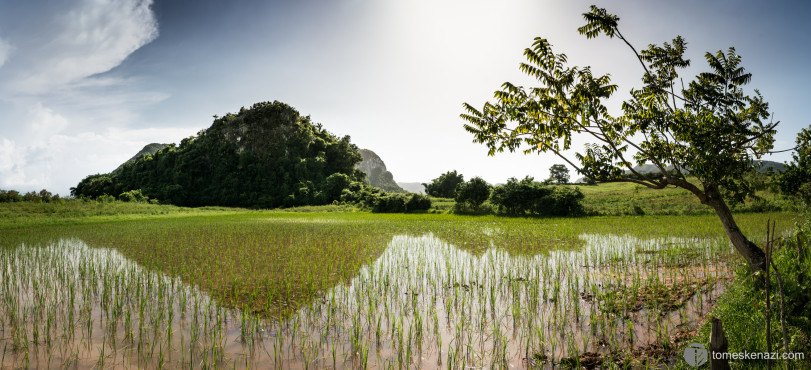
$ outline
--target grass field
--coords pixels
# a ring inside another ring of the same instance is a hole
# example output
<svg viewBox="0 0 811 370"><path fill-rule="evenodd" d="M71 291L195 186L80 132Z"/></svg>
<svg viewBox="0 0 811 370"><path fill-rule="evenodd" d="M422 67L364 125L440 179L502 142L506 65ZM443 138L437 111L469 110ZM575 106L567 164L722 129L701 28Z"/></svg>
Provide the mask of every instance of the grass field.
<svg viewBox="0 0 811 370"><path fill-rule="evenodd" d="M505 368L588 363L582 353L598 353L607 364L641 366L657 364L662 351L674 351L673 336L684 337L703 320L711 302L722 292L741 260L732 253L717 217L710 214L674 216L611 216L568 218L515 218L445 214L373 214L339 206L281 211L257 211L219 208L193 209L143 204L67 202L59 205L25 204L0 205L0 272L0 339L3 350L1 367L154 367L399 368L409 366L456 368L467 366ZM794 213L743 213L736 217L743 231L758 242L767 219L777 220L778 233L791 232Z"/></svg>
<svg viewBox="0 0 811 370"><path fill-rule="evenodd" d="M713 213L711 208L701 204L696 197L687 190L671 187L663 189L653 189L631 183L603 183L592 186L577 186L585 195L584 203L587 213L594 214L614 215L643 213L648 214L673 215L690 214ZM732 206L733 211L742 212L756 212L793 209L794 205L791 201L772 191L764 190L757 192L758 200L748 200L744 203Z"/></svg>

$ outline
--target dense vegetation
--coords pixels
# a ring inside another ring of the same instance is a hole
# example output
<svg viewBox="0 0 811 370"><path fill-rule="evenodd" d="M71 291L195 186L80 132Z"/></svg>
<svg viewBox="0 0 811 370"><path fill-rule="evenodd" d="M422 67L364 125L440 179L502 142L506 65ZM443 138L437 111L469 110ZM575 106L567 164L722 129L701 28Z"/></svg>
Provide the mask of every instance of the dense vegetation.
<svg viewBox="0 0 811 370"><path fill-rule="evenodd" d="M125 192L140 189L145 196L173 204L187 206L275 207L325 204L339 199L343 191L352 181L363 181L363 174L355 170L354 165L361 160L361 155L348 136L338 138L291 107L278 101L254 104L250 109L242 109L236 114L230 113L215 119L211 127L194 136L183 140L179 146L171 145L155 153L127 163L113 173L88 176L72 189L73 196L99 197L106 194L116 197Z"/></svg>
<svg viewBox="0 0 811 370"><path fill-rule="evenodd" d="M455 201L454 210L460 213L471 212L490 212L501 215L516 216L574 216L583 215L585 211L583 204L584 195L578 187L556 186L550 186L545 183L536 182L533 178L528 176L519 181L515 178L510 178L507 183L493 187L484 180L478 177L465 182L462 176L454 171L450 171L433 180L431 184L425 184L429 194L436 197L451 198Z"/></svg>
<svg viewBox="0 0 811 370"><path fill-rule="evenodd" d="M61 198L58 194L54 194L44 189L39 192L32 191L23 194L15 190L6 190L0 189L0 203L5 203L29 201L38 202L46 202L57 201Z"/></svg>
<svg viewBox="0 0 811 370"><path fill-rule="evenodd" d="M515 178L510 178L506 184L494 187L489 201L495 206L498 213L510 215L525 215L564 216L579 215L583 213L583 207L581 201L584 197L583 193L576 187L550 187L534 181L533 177L527 177L519 181Z"/></svg>
<svg viewBox="0 0 811 370"><path fill-rule="evenodd" d="M811 204L811 125L808 128L801 130L797 137L795 151L793 155L793 161L779 174L778 181L781 191L786 194L792 195L796 195L807 204Z"/></svg>
<svg viewBox="0 0 811 370"><path fill-rule="evenodd" d="M468 181L458 185L456 190L455 199L456 203L464 207L468 207L478 211L483 203L489 199L492 189L492 188L485 180L480 177L474 177Z"/></svg>

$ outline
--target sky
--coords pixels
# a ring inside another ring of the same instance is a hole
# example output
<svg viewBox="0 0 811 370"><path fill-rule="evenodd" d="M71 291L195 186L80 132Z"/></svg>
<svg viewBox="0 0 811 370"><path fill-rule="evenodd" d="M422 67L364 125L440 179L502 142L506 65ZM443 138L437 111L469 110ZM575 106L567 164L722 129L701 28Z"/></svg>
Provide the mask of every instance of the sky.
<svg viewBox="0 0 811 370"><path fill-rule="evenodd" d="M691 67L681 75L687 78L706 69L703 53L735 47L753 81L747 87L759 89L779 122L776 149L792 148L797 132L811 123L805 113L811 79L811 22L804 21L811 4L804 1L687 0L683 1L636 0L619 2L516 0L310 0L289 1L137 0L0 0L0 189L33 190L45 189L64 195L86 175L111 171L150 142L175 143L210 126L213 118L262 101L282 100L338 136L350 135L355 145L376 151L399 182L428 182L446 171L457 170L467 178L479 176L492 183L503 183L510 177L548 178L550 165L564 162L550 154L500 153L493 157L463 129L463 102L481 107L505 81L532 87L534 82L519 71L523 51L539 36L549 39L556 53L567 53L571 65L590 66L597 73L610 73L619 90L612 104L616 107L632 88L640 86L640 65L619 39L587 39L576 32L583 23L582 15L593 2L620 17L620 30L638 49L682 35L687 41ZM766 158L780 162L792 160L789 152Z"/></svg>

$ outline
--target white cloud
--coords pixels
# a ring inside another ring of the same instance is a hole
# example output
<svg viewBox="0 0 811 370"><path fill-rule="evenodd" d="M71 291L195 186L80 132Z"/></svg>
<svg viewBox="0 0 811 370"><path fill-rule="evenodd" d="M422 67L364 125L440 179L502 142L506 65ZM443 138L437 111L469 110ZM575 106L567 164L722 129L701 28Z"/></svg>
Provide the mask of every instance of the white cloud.
<svg viewBox="0 0 811 370"><path fill-rule="evenodd" d="M163 129L148 128L131 130L121 129L110 129L103 132L84 132L72 135L57 134L46 136L39 140L22 143L6 139L0 139L0 189L14 189L22 191L35 191L45 188L52 192L67 196L70 187L74 186L85 176L99 172L109 172L138 152L146 143L155 142L168 143L177 141L194 133L192 129L167 128Z"/></svg>
<svg viewBox="0 0 811 370"><path fill-rule="evenodd" d="M90 76L108 71L117 66L134 51L155 39L158 34L158 26L154 15L150 8L152 0L84 0L77 3L75 7L66 12L44 13L44 19L32 20L33 24L50 25L40 31L44 34L37 37L29 37L25 35L16 35L21 39L16 43L18 52L9 60L5 83L10 92L33 94L43 93L63 85L77 81Z"/></svg>
<svg viewBox="0 0 811 370"><path fill-rule="evenodd" d="M38 104L31 108L33 117L31 124L31 127L36 135L48 135L60 132L69 126L66 118L59 114L55 113L50 109L39 104Z"/></svg>
<svg viewBox="0 0 811 370"><path fill-rule="evenodd" d="M57 2L46 4L26 3L36 11L30 11L13 26L6 29L0 40L0 188L28 191L45 188L64 195L83 177L100 169L111 170L148 142L159 141L161 137L174 138L172 129L155 131L123 129L137 122L140 108L166 98L167 94L139 90L133 79L113 76L96 76L117 67L134 51L154 40L158 34L158 24L150 7L153 0L82 0L74 2ZM7 17L3 23L17 21L14 17ZM113 157L106 153L120 153Z"/></svg>
<svg viewBox="0 0 811 370"><path fill-rule="evenodd" d="M0 67L2 67L5 62L8 58L12 48L10 44L6 41L1 38L0 39Z"/></svg>

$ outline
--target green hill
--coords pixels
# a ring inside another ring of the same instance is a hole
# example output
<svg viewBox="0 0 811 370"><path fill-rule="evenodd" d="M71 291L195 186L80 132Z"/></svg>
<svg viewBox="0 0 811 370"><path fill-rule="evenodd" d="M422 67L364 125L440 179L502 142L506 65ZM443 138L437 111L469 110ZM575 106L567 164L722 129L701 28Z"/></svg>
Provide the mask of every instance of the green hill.
<svg viewBox="0 0 811 370"><path fill-rule="evenodd" d="M250 108L215 119L212 125L195 136L183 139L179 146L172 144L145 156L140 153L112 173L92 175L82 180L71 192L76 196L98 197L104 194L116 196L124 192L140 189L146 196L176 205L189 206L271 207L326 204L338 199L342 191L353 181L362 181L365 175L353 167L363 158L348 136L338 138L288 105L277 101L255 104ZM162 144L150 144L141 152L150 151Z"/></svg>

